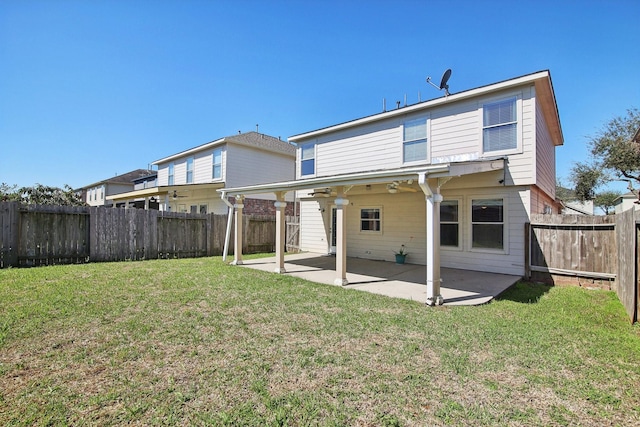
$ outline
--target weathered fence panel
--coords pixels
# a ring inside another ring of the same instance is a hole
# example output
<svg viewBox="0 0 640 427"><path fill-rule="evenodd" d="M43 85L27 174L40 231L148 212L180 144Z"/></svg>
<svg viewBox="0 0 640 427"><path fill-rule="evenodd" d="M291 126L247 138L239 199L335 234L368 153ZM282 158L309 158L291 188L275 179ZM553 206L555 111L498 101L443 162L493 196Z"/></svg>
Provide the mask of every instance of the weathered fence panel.
<svg viewBox="0 0 640 427"><path fill-rule="evenodd" d="M531 273L555 274L587 277L595 279L612 280L616 277L618 264L615 226L615 218L611 216L551 215L536 214L532 216L528 231L529 246L527 263Z"/></svg>
<svg viewBox="0 0 640 427"><path fill-rule="evenodd" d="M16 202L0 202L0 268L15 266L31 266L64 263L120 261L162 258L178 258L220 255L223 251L228 215L174 213L152 210L94 207L22 206ZM275 243L275 216L244 216L244 253L273 251ZM233 239L230 239L229 253L234 253Z"/></svg>
<svg viewBox="0 0 640 427"><path fill-rule="evenodd" d="M618 277L616 290L619 298L623 305L632 322L637 321L639 317L639 310L640 292L638 272L640 268L640 211L629 210L616 215L616 236L618 240L617 253L619 259L618 270Z"/></svg>
<svg viewBox="0 0 640 427"><path fill-rule="evenodd" d="M274 216L264 215L253 215L249 216L245 215L243 227L244 234L243 245L244 243L243 253L273 252L275 249L275 221Z"/></svg>
<svg viewBox="0 0 640 427"><path fill-rule="evenodd" d="M210 240L207 235L208 226L206 222L211 220L211 216L203 214L189 214L181 213L159 212L157 227L158 243L158 257L163 258L187 258L207 256L208 254L207 242Z"/></svg>
<svg viewBox="0 0 640 427"><path fill-rule="evenodd" d="M119 209L100 207L92 207L90 211L90 226L91 232L90 259L97 262L152 259L158 257L157 236L156 232L158 211L133 209Z"/></svg>
<svg viewBox="0 0 640 427"><path fill-rule="evenodd" d="M18 246L17 266L36 266L87 262L89 255L89 236L88 209L83 207L41 206L25 206L19 208Z"/></svg>
<svg viewBox="0 0 640 427"><path fill-rule="evenodd" d="M300 225L297 217L287 217L286 222L286 250L289 252L295 252L299 251Z"/></svg>
<svg viewBox="0 0 640 427"><path fill-rule="evenodd" d="M4 202L0 204L0 268L5 268L11 266L18 265L18 248L19 236L17 231L19 228L19 202Z"/></svg>

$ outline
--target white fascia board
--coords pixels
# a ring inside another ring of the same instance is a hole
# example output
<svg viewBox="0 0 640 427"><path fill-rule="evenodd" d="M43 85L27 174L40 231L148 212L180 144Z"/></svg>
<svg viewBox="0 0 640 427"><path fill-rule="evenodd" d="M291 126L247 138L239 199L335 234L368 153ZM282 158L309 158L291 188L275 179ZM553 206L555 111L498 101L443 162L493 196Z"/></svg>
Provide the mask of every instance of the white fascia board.
<svg viewBox="0 0 640 427"><path fill-rule="evenodd" d="M324 134L390 118L392 117L439 106L507 89L527 84L531 84L540 79L549 78L549 71L541 71L536 73L504 81L446 96L377 114L313 131L288 137L288 140L299 144L298 141L319 136Z"/></svg>
<svg viewBox="0 0 640 427"><path fill-rule="evenodd" d="M214 146L223 144L225 141L225 137L217 140L186 150L152 162L151 165L157 165L165 163L188 155L210 148Z"/></svg>
<svg viewBox="0 0 640 427"><path fill-rule="evenodd" d="M470 174L504 169L504 158L494 158L486 160L455 163L447 163L408 168L354 173L332 176L280 182L241 187L217 189L220 193L232 195L248 195L314 189L314 188L372 184L383 182L390 182L398 180L417 179L420 174L426 173L428 178L436 178L450 176L460 176Z"/></svg>
<svg viewBox="0 0 640 427"><path fill-rule="evenodd" d="M297 180L265 184L260 184L252 186L219 189L218 192L229 194L239 194L243 195L269 193L279 191L291 191L309 189L331 186L361 185L379 182L382 180L387 181L401 180L411 178L416 178L418 174L424 172L428 173L445 172L449 171L449 164L440 164L438 165L370 172L363 172L333 176Z"/></svg>

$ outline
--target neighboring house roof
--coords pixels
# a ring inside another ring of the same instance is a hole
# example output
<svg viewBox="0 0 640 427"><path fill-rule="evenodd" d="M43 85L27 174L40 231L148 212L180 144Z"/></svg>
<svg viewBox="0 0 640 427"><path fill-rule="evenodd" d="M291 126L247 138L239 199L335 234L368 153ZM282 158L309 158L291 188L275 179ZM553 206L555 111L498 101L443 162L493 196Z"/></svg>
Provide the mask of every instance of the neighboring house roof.
<svg viewBox="0 0 640 427"><path fill-rule="evenodd" d="M134 180L151 175L156 173L155 171L144 169L136 169L136 170L99 181L89 185L78 188L78 190L86 189L95 187L100 185L109 184L133 184Z"/></svg>
<svg viewBox="0 0 640 427"><path fill-rule="evenodd" d="M157 171L152 171L152 173L144 175L134 179L133 182L138 182L146 180L157 177Z"/></svg>
<svg viewBox="0 0 640 427"><path fill-rule="evenodd" d="M632 192L628 192L619 196L614 200L614 204L618 204L622 203L623 199L636 199L638 198L637 195Z"/></svg>
<svg viewBox="0 0 640 427"><path fill-rule="evenodd" d="M295 158L296 152L296 146L289 143L278 138L256 132L247 132L221 138L184 151L180 152L158 160L151 164L156 165L163 163L219 145L227 143L233 143L250 147L287 155Z"/></svg>
<svg viewBox="0 0 640 427"><path fill-rule="evenodd" d="M431 108L494 92L500 90L507 89L525 84L535 84L536 96L540 102L545 119L549 128L554 145L563 145L563 136L557 106L549 70L545 70L511 79L452 94L442 97L379 113L339 124L300 134L289 137L289 141L295 142L305 139L319 136L327 133L360 125L424 109Z"/></svg>

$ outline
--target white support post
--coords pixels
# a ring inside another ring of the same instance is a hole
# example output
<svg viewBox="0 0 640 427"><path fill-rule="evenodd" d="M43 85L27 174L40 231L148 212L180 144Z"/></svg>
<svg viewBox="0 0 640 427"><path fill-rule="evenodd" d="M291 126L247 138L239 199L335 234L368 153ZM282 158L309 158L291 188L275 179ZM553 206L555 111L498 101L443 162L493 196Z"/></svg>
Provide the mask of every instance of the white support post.
<svg viewBox="0 0 640 427"><path fill-rule="evenodd" d="M436 192L431 195L426 197L426 217L427 267L427 295L426 304L431 306L440 305L444 303L440 288L441 283L440 266L440 205L443 199L438 188Z"/></svg>
<svg viewBox="0 0 640 427"><path fill-rule="evenodd" d="M285 213L286 203L284 200L284 193L279 192L275 194L277 200L274 204L276 212L276 239L275 243L276 257L276 267L274 272L281 274L286 272L284 265L285 234Z"/></svg>
<svg viewBox="0 0 640 427"><path fill-rule="evenodd" d="M336 278L334 282L335 285L344 286L348 284L348 281L346 275L346 208L349 204L349 200L345 198L342 189L339 189L338 196L335 201L336 209Z"/></svg>
<svg viewBox="0 0 640 427"><path fill-rule="evenodd" d="M234 260L230 265L243 265L242 257L243 237L243 213L244 203L243 205L244 197L242 196L237 196L235 200L234 209L235 207L235 237Z"/></svg>
<svg viewBox="0 0 640 427"><path fill-rule="evenodd" d="M145 210L149 210L149 197L145 197L144 200L144 208Z"/></svg>

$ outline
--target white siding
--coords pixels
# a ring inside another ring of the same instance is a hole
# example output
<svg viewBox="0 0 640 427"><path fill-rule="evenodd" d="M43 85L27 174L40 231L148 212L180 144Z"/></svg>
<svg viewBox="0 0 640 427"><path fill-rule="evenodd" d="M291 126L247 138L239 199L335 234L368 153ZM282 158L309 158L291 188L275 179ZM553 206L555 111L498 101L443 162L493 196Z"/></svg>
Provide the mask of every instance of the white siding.
<svg viewBox="0 0 640 427"><path fill-rule="evenodd" d="M553 143L543 114L538 104L536 111L536 185L548 194L551 198L555 198L555 179L556 175L555 162L555 147Z"/></svg>
<svg viewBox="0 0 640 427"><path fill-rule="evenodd" d="M329 249L329 224L331 212L331 204L327 204L326 200L300 200L300 250L315 253L328 253Z"/></svg>
<svg viewBox="0 0 640 427"><path fill-rule="evenodd" d="M482 119L481 108L484 103L507 97L516 96L520 107L518 128L520 144L520 152L508 155L507 169L505 176L507 185L529 185L535 183L535 144L536 140L535 101L533 94L533 86L525 86L517 90L510 90L426 110L363 125L359 127L341 130L314 138L298 141L300 145L311 143L316 143L315 172L316 177L376 170L397 168L403 166L402 152L403 126L404 121L422 117L429 118L428 135L429 157L424 164L472 160L496 156L492 153L482 154ZM298 152L297 167L297 178L300 178L300 161Z"/></svg>
<svg viewBox="0 0 640 427"><path fill-rule="evenodd" d="M528 217L527 212L531 202L528 187L500 187L471 189L443 190L444 199L460 199L459 213L460 241L460 249L441 248L441 265L444 267L518 275L524 275L524 225ZM394 261L394 251L404 244L409 254L407 263L426 265L426 203L423 193L400 192L396 194L381 193L375 194L349 194L348 198L350 203L346 210L347 224L347 254L351 257L355 257L390 261ZM471 200L480 198L504 198L505 222L506 231L505 250L501 252L490 252L471 249ZM330 218L333 199L319 199L301 201L301 248L306 251L325 253L328 247ZM360 208L376 207L381 209L382 219L382 233L360 232ZM320 211L324 206L325 212Z"/></svg>
<svg viewBox="0 0 640 427"><path fill-rule="evenodd" d="M164 164L158 165L157 185L160 186L167 186L168 184L168 163Z"/></svg>
<svg viewBox="0 0 640 427"><path fill-rule="evenodd" d="M283 181L289 181L294 179L294 168L295 166L293 157L256 149L235 144L227 144L226 178L225 185L228 187L237 187L262 183L269 183Z"/></svg>

